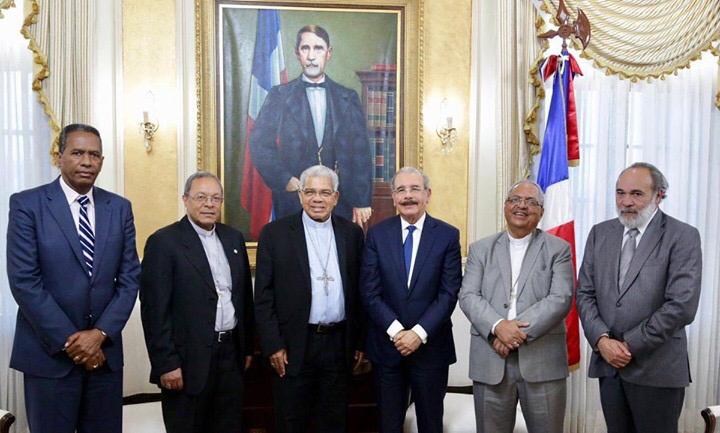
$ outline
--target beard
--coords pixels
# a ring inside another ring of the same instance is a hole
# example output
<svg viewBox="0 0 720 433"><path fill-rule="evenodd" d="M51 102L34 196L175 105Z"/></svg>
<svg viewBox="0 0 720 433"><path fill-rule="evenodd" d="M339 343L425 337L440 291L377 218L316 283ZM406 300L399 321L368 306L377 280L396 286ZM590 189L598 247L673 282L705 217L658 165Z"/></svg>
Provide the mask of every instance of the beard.
<svg viewBox="0 0 720 433"><path fill-rule="evenodd" d="M622 208L616 207L619 220L628 229L638 228L644 226L651 218L657 208L657 204L653 201L652 201L642 209L632 212L627 211L624 212Z"/></svg>

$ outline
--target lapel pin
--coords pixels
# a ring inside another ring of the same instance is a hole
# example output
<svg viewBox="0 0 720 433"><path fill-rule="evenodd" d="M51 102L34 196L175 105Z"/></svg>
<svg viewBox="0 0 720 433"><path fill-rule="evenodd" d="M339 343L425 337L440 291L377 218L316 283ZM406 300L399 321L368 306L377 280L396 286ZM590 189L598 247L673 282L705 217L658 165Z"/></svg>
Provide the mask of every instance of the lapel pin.
<svg viewBox="0 0 720 433"><path fill-rule="evenodd" d="M233 253L237 255L238 254L238 250L237 249L233 249Z"/></svg>

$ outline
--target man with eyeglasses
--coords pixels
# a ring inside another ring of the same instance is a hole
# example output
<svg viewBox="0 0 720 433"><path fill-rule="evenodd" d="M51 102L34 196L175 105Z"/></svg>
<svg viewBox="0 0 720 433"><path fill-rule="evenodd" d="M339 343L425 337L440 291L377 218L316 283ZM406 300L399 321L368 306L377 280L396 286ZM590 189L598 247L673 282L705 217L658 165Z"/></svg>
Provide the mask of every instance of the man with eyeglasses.
<svg viewBox="0 0 720 433"><path fill-rule="evenodd" d="M589 233L579 277L577 307L585 335L593 351L587 376L599 379L600 398L608 433L677 433L686 389L691 380L685 327L693 322L700 298L702 269L701 240L697 229L666 214L659 207L667 192L668 182L660 170L650 163L637 162L623 170L616 181L615 200L618 217L595 225Z"/></svg>
<svg viewBox="0 0 720 433"><path fill-rule="evenodd" d="M261 232L258 245L255 287L255 308L262 352L275 372L273 384L277 430L284 433L306 433L311 419L315 422L316 432L347 432L346 419L349 374L363 360L362 341L363 318L358 289L358 276L363 245L363 233L360 227L332 212L339 200L338 177L334 171L322 165L315 165L301 172L298 196L302 211L267 224Z"/></svg>
<svg viewBox="0 0 720 433"><path fill-rule="evenodd" d="M538 184L524 179L512 186L503 206L507 229L471 244L460 294L460 307L471 322L470 377L473 381L477 433L511 433L514 428L517 404L519 400L529 433L562 432L565 410L568 369L564 319L571 306L574 280L569 243L536 228L543 215L543 193Z"/></svg>
<svg viewBox="0 0 720 433"><path fill-rule="evenodd" d="M402 433L410 389L414 398L419 433L442 433L443 402L448 380L448 366L456 361L451 319L461 282L461 261L458 229L427 214L426 210L431 194L429 178L415 167L403 167L392 178L393 202L399 214L369 228L361 275L361 293L370 321L367 340L368 355L373 363L380 414L380 432L385 433Z"/></svg>
<svg viewBox="0 0 720 433"><path fill-rule="evenodd" d="M182 197L187 214L182 219L157 231L147 239L142 264L140 295L142 320L147 348L151 364L150 381L160 386L164 422L167 433L233 433L241 431L243 376L251 361L253 352L254 316L250 267L243 235L238 231L219 222L223 200L223 189L218 178L209 172L197 172L187 179Z"/></svg>
<svg viewBox="0 0 720 433"><path fill-rule="evenodd" d="M565 316L571 307L574 280L569 244L562 239L539 230L537 226L543 215L543 192L535 182L523 180L510 187L504 208L507 229L471 244L460 294L460 307L472 324L470 344L470 377L473 381L473 394L475 398L475 417L478 433L511 433L515 425L516 408L519 400L529 433L563 431L568 364L565 340Z"/></svg>

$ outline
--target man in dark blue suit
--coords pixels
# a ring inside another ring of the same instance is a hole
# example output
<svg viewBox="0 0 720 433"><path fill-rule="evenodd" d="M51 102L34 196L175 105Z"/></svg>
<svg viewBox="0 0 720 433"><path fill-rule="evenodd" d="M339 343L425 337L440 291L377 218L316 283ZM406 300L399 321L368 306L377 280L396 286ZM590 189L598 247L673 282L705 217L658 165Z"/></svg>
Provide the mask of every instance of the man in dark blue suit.
<svg viewBox="0 0 720 433"><path fill-rule="evenodd" d="M65 127L60 134L60 177L52 183L11 195L7 241L7 268L10 287L19 307L10 367L24 372L25 402L31 433L71 433L75 432L122 433L122 382L123 351L121 333L134 305L138 288L139 266L135 244L135 230L130 203L126 199L93 186L103 162L101 137L92 126L73 124Z"/></svg>
<svg viewBox="0 0 720 433"><path fill-rule="evenodd" d="M272 192L273 209L276 219L300 212L301 207L296 195L300 188L299 176L306 169L315 165L323 165L332 169L339 175L340 197L334 213L359 224L366 222L371 214L372 186L372 169L373 165L365 118L357 92L333 81L325 73L326 66L332 55L332 48L327 31L320 26L307 25L297 32L295 52L303 72L301 76L287 83L273 87L268 93L251 133L249 144L253 163Z"/></svg>
<svg viewBox="0 0 720 433"><path fill-rule="evenodd" d="M443 401L448 378L448 366L456 361L451 319L461 282L461 260L458 229L428 215L425 210L431 194L428 177L413 167L404 167L394 176L392 183L394 204L400 215L387 219L371 228L368 233L361 274L361 293L370 321L367 340L367 350L374 367L381 420L381 433L401 433L408 401L408 391L413 390L419 433L442 433Z"/></svg>

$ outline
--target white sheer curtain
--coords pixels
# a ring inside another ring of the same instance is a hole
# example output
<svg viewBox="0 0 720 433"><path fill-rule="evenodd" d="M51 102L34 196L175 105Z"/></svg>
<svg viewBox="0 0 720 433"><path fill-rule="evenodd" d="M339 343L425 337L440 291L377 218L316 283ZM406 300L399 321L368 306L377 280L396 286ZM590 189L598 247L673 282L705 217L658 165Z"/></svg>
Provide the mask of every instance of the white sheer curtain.
<svg viewBox="0 0 720 433"><path fill-rule="evenodd" d="M680 432L695 432L704 430L699 411L709 405L720 403L719 385L720 347L717 337L720 331L720 234L717 223L720 212L720 111L714 105L713 96L717 90L718 63L716 58L706 53L702 59L693 63L690 68L666 79L652 82L631 83L594 69L586 62L580 63L585 75L575 79L581 147L580 167L571 169L578 260L581 264L586 238L592 225L615 216L614 182L622 168L636 161L647 161L657 166L666 176L670 184L668 197L660 206L665 212L698 228L703 242L703 280L700 306L694 322L688 329L689 353L693 382L686 390L685 404L680 423ZM597 433L606 431L599 400L597 379L587 379L587 364L592 350L583 339L581 366L569 379L566 432Z"/></svg>
<svg viewBox="0 0 720 433"><path fill-rule="evenodd" d="M18 417L13 430L17 433L25 433L27 429L23 398L22 375L8 367L14 332L17 307L9 289L6 271L6 233L8 221L8 200L11 193L50 181L56 174L56 170L51 166L49 153L50 131L47 120L31 88L32 78L32 54L27 48L27 42L19 33L23 18L22 8L12 8L4 12L4 18L0 19L0 76L0 170L2 176L0 183L0 268L0 407L12 411Z"/></svg>

